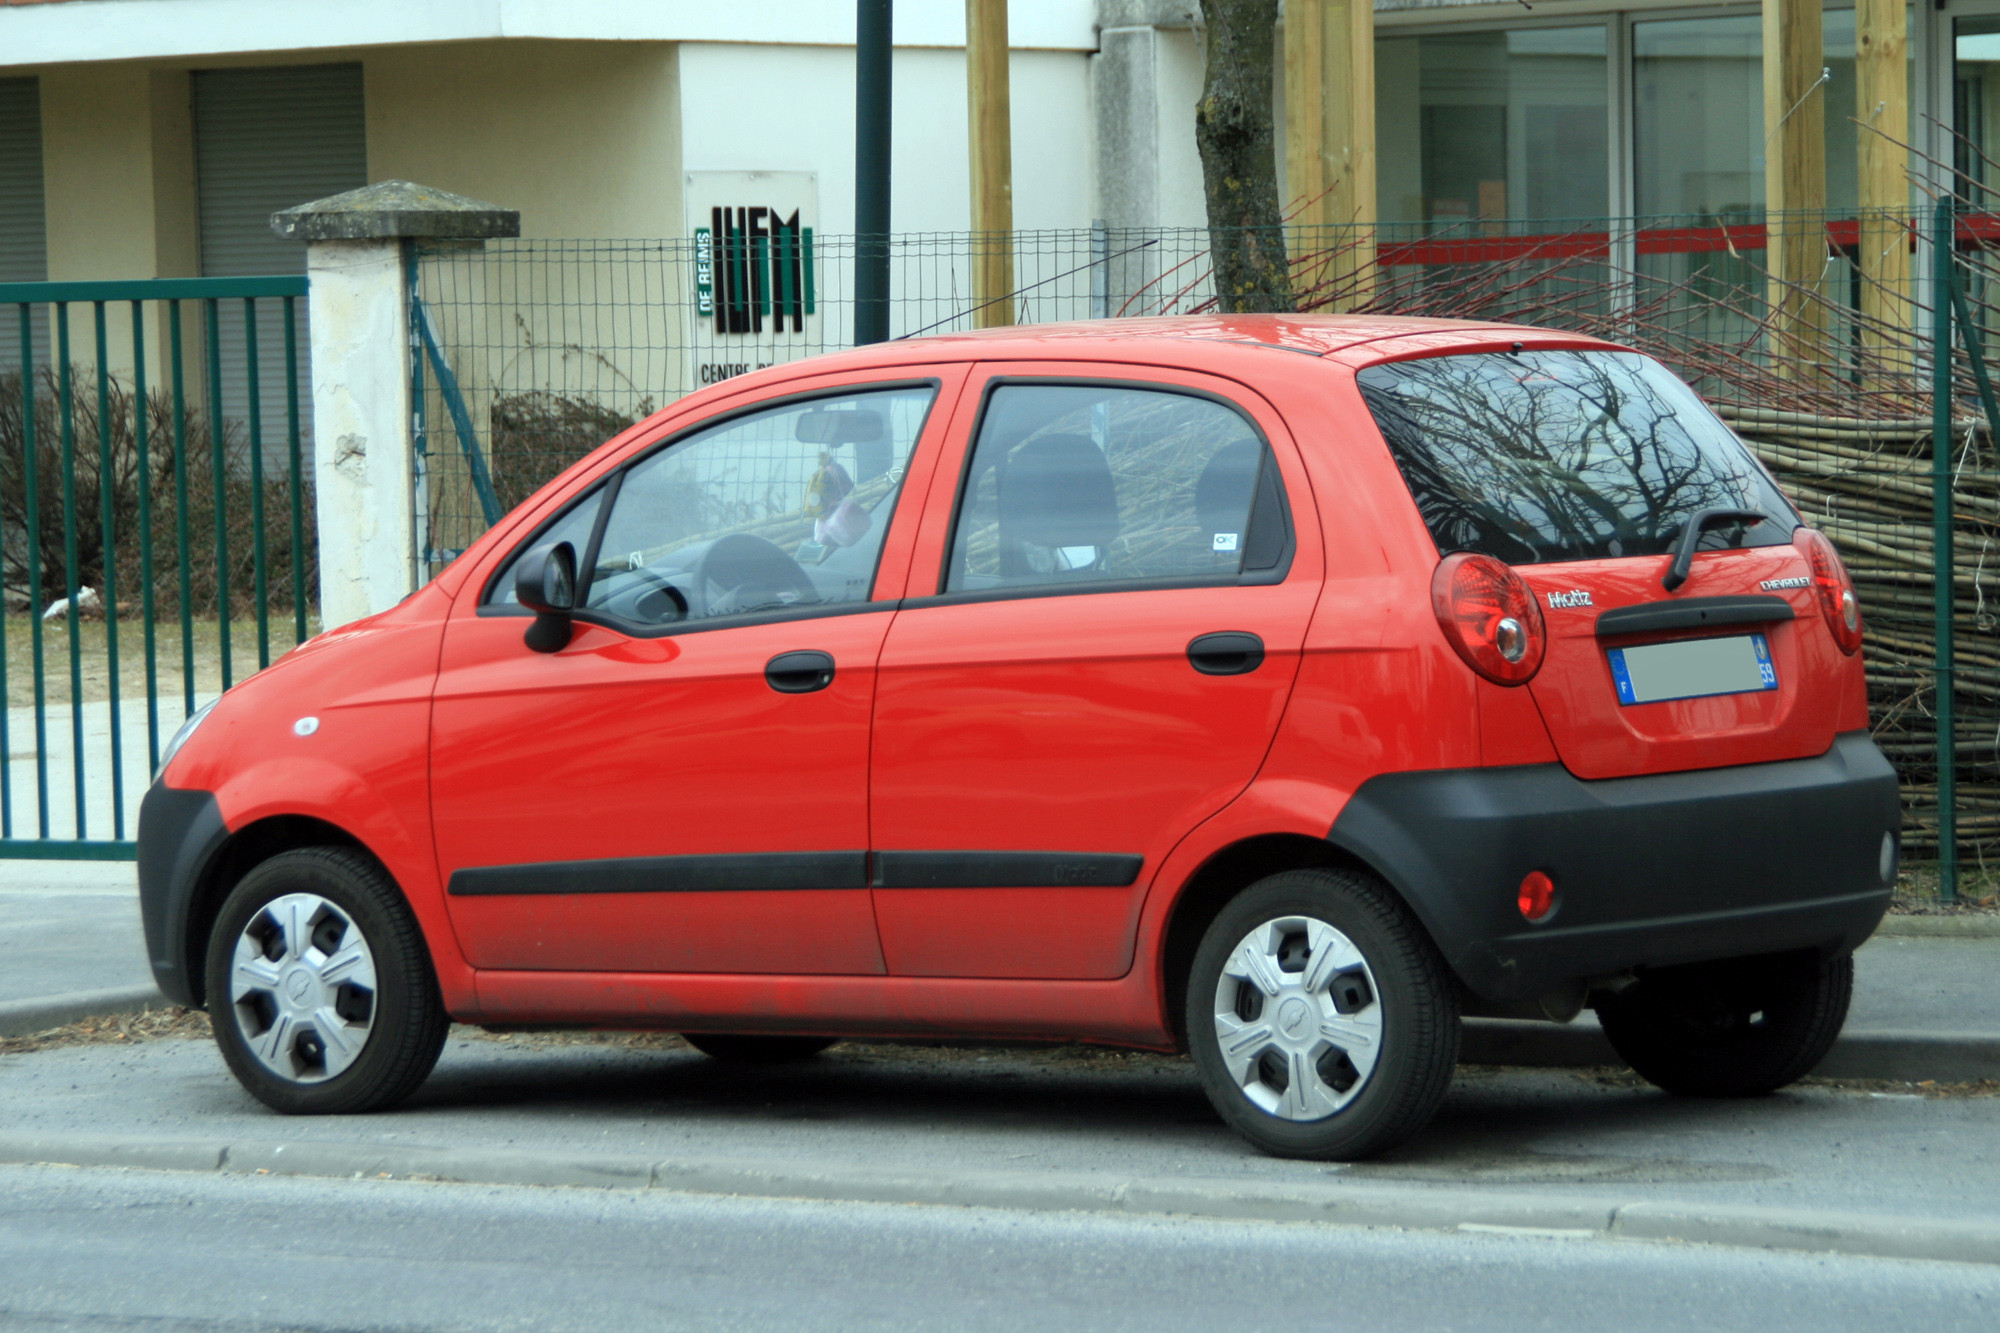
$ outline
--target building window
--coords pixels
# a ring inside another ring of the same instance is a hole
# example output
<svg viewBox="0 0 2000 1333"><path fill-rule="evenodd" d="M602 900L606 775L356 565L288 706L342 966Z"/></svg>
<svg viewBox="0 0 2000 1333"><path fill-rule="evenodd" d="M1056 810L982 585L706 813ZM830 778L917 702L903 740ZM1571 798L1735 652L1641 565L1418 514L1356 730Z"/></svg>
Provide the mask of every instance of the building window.
<svg viewBox="0 0 2000 1333"><path fill-rule="evenodd" d="M1609 158L1606 38L1602 25L1383 38L1377 41L1378 196L1384 221L1426 222L1439 230L1481 219L1553 219L1600 216L1608 212Z"/></svg>
<svg viewBox="0 0 2000 1333"><path fill-rule="evenodd" d="M1633 23L1634 161L1635 210L1640 214L1706 217L1761 214L1765 203L1765 139L1767 131L1763 94L1761 17L1746 15ZM1857 200L1855 101L1855 18L1852 10L1827 10L1823 16L1823 64L1829 79L1815 94L1823 99L1826 153L1826 205L1831 210L1852 210Z"/></svg>

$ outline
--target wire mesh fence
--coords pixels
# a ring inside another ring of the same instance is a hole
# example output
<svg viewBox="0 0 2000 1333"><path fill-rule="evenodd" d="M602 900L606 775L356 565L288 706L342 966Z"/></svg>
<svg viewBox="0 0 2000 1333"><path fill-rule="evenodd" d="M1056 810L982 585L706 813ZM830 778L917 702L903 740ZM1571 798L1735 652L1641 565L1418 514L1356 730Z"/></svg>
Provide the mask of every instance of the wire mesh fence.
<svg viewBox="0 0 2000 1333"><path fill-rule="evenodd" d="M1950 346L1948 409L1955 762L1960 840L1968 856L2000 867L2000 462L1975 371L2000 330L2000 216L1965 212L1949 222L1950 245L1934 246L1930 213L1902 213L1500 220L1279 230L1259 240L1285 258L1275 307L1306 313L1381 314L1521 322L1608 338L1659 357L1706 395L1811 521L1835 538L1857 583L1868 624L1869 707L1877 738L1904 776L1907 850L1922 857L1937 849L1939 764L1933 501L1935 256L1946 253L1968 311ZM700 238L622 241L511 241L419 251L412 283L436 349L420 415L419 534L431 569L454 556L499 514L612 435L683 395L752 369L848 347L854 335L853 238L803 235L749 247ZM1005 317L1018 324L1218 312L1215 236L1208 230L1096 229L891 237L891 336L963 332L993 319L972 284L980 258L1004 246L1014 269Z"/></svg>

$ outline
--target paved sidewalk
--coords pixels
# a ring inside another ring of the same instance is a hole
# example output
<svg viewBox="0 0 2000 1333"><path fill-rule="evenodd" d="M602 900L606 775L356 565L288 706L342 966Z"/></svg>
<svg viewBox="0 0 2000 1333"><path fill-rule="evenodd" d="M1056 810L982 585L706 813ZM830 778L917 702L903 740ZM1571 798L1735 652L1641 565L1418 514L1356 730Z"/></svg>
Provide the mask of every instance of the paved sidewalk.
<svg viewBox="0 0 2000 1333"><path fill-rule="evenodd" d="M151 982L138 911L135 868L132 864L56 861L0 861L0 1003L39 998L60 993L145 985Z"/></svg>

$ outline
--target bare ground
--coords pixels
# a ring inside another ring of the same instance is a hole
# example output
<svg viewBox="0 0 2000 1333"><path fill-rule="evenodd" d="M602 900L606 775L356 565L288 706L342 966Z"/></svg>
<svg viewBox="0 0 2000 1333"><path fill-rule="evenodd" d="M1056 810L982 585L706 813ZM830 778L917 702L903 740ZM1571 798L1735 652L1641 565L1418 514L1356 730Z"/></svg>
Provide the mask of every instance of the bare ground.
<svg viewBox="0 0 2000 1333"><path fill-rule="evenodd" d="M7 705L13 708L34 705L32 622L25 615L9 615L4 620ZM110 698L109 637L104 619L86 619L79 623L77 641L83 702L95 702ZM68 704L71 699L70 638L66 621L57 619L42 624L42 654L47 704ZM153 651L158 694L163 706L184 696L184 658L180 624L176 619L156 624ZM137 620L120 620L117 625L119 694L123 700L144 700L146 685L146 646L143 625ZM214 620L194 623L192 640L196 694L210 697L222 688L221 626ZM230 680L239 680L260 669L257 622L243 618L230 624ZM296 630L291 614L273 614L268 625L268 654L272 661L295 645ZM308 619L307 636L320 632L317 617Z"/></svg>

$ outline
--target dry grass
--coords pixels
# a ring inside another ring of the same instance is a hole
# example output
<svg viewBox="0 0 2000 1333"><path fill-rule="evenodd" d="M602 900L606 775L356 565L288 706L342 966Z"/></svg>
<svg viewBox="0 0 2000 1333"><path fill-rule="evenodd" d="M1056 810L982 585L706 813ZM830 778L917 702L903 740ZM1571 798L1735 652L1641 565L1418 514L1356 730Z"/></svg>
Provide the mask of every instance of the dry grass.
<svg viewBox="0 0 2000 1333"><path fill-rule="evenodd" d="M71 1024L35 1034L0 1038L0 1054L15 1054L79 1046L108 1045L135 1045L156 1040L183 1039L208 1039L213 1035L206 1012L175 1006L135 1013L89 1017Z"/></svg>
<svg viewBox="0 0 2000 1333"><path fill-rule="evenodd" d="M26 616L12 615L4 619L8 707L25 707L34 704L31 623ZM184 687L182 638L178 620L158 622L155 631L155 660L163 720L170 710L175 718ZM108 700L110 679L106 621L80 620L78 639L83 702ZM43 654L47 702L66 705L70 701L69 636L67 622L60 619L43 623ZM124 700L144 700L146 679L145 642L142 624L121 619L117 627L120 697ZM222 688L220 626L213 619L193 626L194 674L197 695L210 698ZM256 620L240 619L230 625L231 681L240 680L259 669ZM272 661L294 646L295 626L289 613L273 614L269 623L269 651ZM320 632L317 617L308 618L307 636Z"/></svg>

